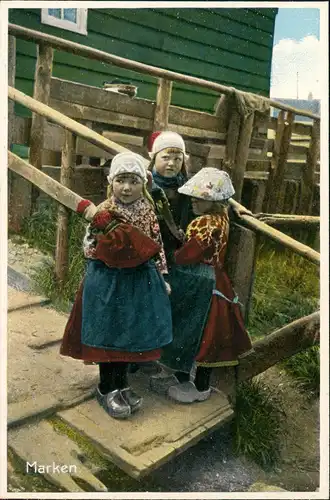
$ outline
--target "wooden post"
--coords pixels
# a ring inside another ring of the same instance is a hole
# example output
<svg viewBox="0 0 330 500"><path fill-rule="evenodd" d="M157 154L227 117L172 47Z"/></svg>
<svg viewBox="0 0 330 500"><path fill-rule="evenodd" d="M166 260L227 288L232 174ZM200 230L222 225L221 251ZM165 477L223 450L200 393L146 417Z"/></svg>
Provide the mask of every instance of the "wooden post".
<svg viewBox="0 0 330 500"><path fill-rule="evenodd" d="M44 104L48 104L50 95L50 86L52 73L53 55L53 48L47 44L41 43L38 47L38 56L36 64L34 88L33 98ZM31 164L40 170L42 166L42 155L44 139L44 131L46 119L39 115L40 114L32 113L32 118L30 138L30 144L29 163ZM36 209L36 204L39 192L34 186L32 189L31 202L31 213Z"/></svg>
<svg viewBox="0 0 330 500"><path fill-rule="evenodd" d="M9 36L8 41L8 85L14 87L15 87L16 63L16 40L14 36ZM13 141L14 123L14 109L15 103L11 99L8 103L8 150L10 150Z"/></svg>
<svg viewBox="0 0 330 500"><path fill-rule="evenodd" d="M248 159L249 149L253 129L254 117L254 113L252 113L244 118L241 125L237 147L235 162L235 166L232 172L232 178L235 191L234 199L239 202L241 199L243 189L244 177L246 165Z"/></svg>
<svg viewBox="0 0 330 500"><path fill-rule="evenodd" d="M276 131L273 148L271 161L269 168L269 175L266 187L265 200L264 198L263 211L265 212L269 212L269 206L271 193L273 188L274 178L276 172L279 159L280 150L282 139L285 121L285 113L282 109L278 115L277 120Z"/></svg>
<svg viewBox="0 0 330 500"><path fill-rule="evenodd" d="M311 213L313 197L313 191L315 180L315 173L320 152L320 120L315 120L312 129L311 139L309 149L308 149L306 162L304 165L302 177L301 188L301 194L299 206L299 213L307 215Z"/></svg>
<svg viewBox="0 0 330 500"><path fill-rule="evenodd" d="M226 170L229 175L232 175L232 171L235 164L236 155L239 136L240 126L241 121L239 113L233 108L230 118L229 123L227 130L226 143L226 158L224 164L224 170Z"/></svg>
<svg viewBox="0 0 330 500"><path fill-rule="evenodd" d="M68 251L69 253L69 219L70 211L62 205L58 206L57 234L55 260L55 273L57 281L60 287L63 285L67 276L69 260ZM74 166L76 146L76 136L66 130L65 133L65 141L62 153L61 170L60 181L62 185L70 189L72 188L72 182L74 171Z"/></svg>
<svg viewBox="0 0 330 500"><path fill-rule="evenodd" d="M277 137L274 144L275 149L275 142L278 149L275 152L275 168L272 183L269 187L269 197L268 212L280 212L279 208L284 204L284 176L290 144L293 123L295 115L291 112L288 112L285 120L284 121L284 125L280 124L280 130L284 129L277 143Z"/></svg>
<svg viewBox="0 0 330 500"><path fill-rule="evenodd" d="M158 87L156 101L156 105L154 117L153 130L156 131L163 131L168 128L169 114L169 109L171 100L172 88L172 81L162 78L160 78L158 82Z"/></svg>

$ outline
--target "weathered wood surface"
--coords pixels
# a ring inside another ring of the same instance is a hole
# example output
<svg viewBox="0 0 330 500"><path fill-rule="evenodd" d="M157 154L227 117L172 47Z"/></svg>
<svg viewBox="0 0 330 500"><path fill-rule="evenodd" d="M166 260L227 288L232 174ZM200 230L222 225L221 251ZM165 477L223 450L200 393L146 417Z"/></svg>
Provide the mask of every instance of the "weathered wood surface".
<svg viewBox="0 0 330 500"><path fill-rule="evenodd" d="M23 39L33 41L37 43L43 42L52 46L53 48L75 54L92 59L112 64L139 72L151 75L158 78L164 78L174 81L179 81L216 91L220 94L232 94L232 88L224 85L188 75L178 73L124 58L95 49L90 47L66 40L44 33L9 23L8 27L9 33ZM313 118L319 118L319 116L307 111L297 109L291 106L280 103L267 98L263 98L273 107L290 111L296 114L307 116ZM246 92L238 91L242 94L246 94Z"/></svg>
<svg viewBox="0 0 330 500"><path fill-rule="evenodd" d="M235 160L235 167L232 171L232 179L235 190L234 199L240 201L241 199L243 187L245 169L249 154L249 145L250 145L253 128L254 118L254 113L249 114L242 122L239 134Z"/></svg>
<svg viewBox="0 0 330 500"><path fill-rule="evenodd" d="M230 119L228 126L227 134L226 153L226 159L224 167L231 176L231 173L234 169L238 142L239 138L240 127L241 121L239 114L236 110L233 110Z"/></svg>
<svg viewBox="0 0 330 500"><path fill-rule="evenodd" d="M252 215L248 215L243 213L240 217L240 221L245 225L250 228L265 235L271 239L294 251L296 253L302 256L317 265L320 265L320 254L308 246L303 244L281 232L269 226L263 222L258 220ZM237 210L241 210L246 211L245 207L244 207L234 200L230 198L229 202L232 207Z"/></svg>
<svg viewBox="0 0 330 500"><path fill-rule="evenodd" d="M254 216L261 221L267 223L268 225L285 226L305 226L314 227L320 225L320 217L314 216L296 215L274 214L259 213Z"/></svg>
<svg viewBox="0 0 330 500"><path fill-rule="evenodd" d="M41 103L48 104L50 95L50 86L53 62L53 48L46 44L42 43L38 45L38 54L35 71L33 98ZM42 162L42 156L44 145L44 131L46 118L37 113L32 113L32 120L31 125L29 147L30 145L29 156L29 163L41 170ZM31 210L33 211L36 207L36 203L39 193L35 186L33 186L31 196Z"/></svg>
<svg viewBox="0 0 330 500"><path fill-rule="evenodd" d="M276 133L269 168L269 174L268 181L266 185L266 190L264 202L264 209L265 211L269 210L269 206L271 202L271 195L275 176L278 166L280 151L285 123L285 115L284 111L280 111L276 123Z"/></svg>
<svg viewBox="0 0 330 500"><path fill-rule="evenodd" d="M169 121L169 109L171 101L172 89L172 81L165 79L159 79L156 100L156 104L154 117L153 128L154 131L162 131L167 129Z"/></svg>
<svg viewBox="0 0 330 500"><path fill-rule="evenodd" d="M240 363L237 368L237 380L240 382L249 379L266 370L280 361L292 356L301 351L319 343L320 321L320 313L317 311L310 315L299 319L271 333L260 340L253 343L254 352L249 353L245 356L240 357Z"/></svg>
<svg viewBox="0 0 330 500"><path fill-rule="evenodd" d="M240 301L243 305L242 310L245 321L247 323L251 300L254 278L255 263L256 237L255 233L249 229L232 222L230 230L228 248L226 255L226 268L234 289L238 296Z"/></svg>
<svg viewBox="0 0 330 500"><path fill-rule="evenodd" d="M31 205L30 197L32 186L19 176L9 171L8 178L8 223L9 229L18 232L20 231L23 219L26 214L30 213ZM15 86L16 64L16 40L14 36L9 36L8 43L8 86ZM10 150L12 144L21 143L16 141L16 136L17 124L15 118L14 107L15 103L12 101L8 101L8 150Z"/></svg>
<svg viewBox="0 0 330 500"><path fill-rule="evenodd" d="M61 288L67 276L69 264L69 221L70 213L68 208L60 204L59 204L58 209L55 260L55 274L57 282ZM65 143L62 152L62 159L60 181L61 184L71 190L73 179L75 157L76 137L70 132L66 130L65 133Z"/></svg>
<svg viewBox="0 0 330 500"><path fill-rule="evenodd" d="M31 110L53 121L64 128L80 136L95 145L113 154L130 151L129 150L103 137L94 131L59 112L46 105L41 103L19 91L9 86L8 91L9 98L27 107ZM146 167L149 163L146 159Z"/></svg>
<svg viewBox="0 0 330 500"><path fill-rule="evenodd" d="M304 165L303 172L301 187L301 194L299 206L299 212L302 213L309 214L311 211L313 199L313 186L315 182L315 173L320 153L320 121L316 120L313 125L310 146L307 153L307 160Z"/></svg>
<svg viewBox="0 0 330 500"><path fill-rule="evenodd" d="M294 115L290 112L288 112L287 116L280 125L280 129L282 132L279 139L280 139L278 144L279 148L277 152L276 165L272 182L272 187L269 192L269 198L268 211L273 212L281 210L284 200L284 192L283 185L285 169L287 161L292 131L292 124L294 120Z"/></svg>
<svg viewBox="0 0 330 500"><path fill-rule="evenodd" d="M83 451L67 436L56 431L49 422L44 420L18 429L11 429L8 433L8 445L21 460L29 467L28 472L35 472L32 464L37 463L37 472L41 473L46 480L58 487L70 492L85 492L74 479L82 480L92 491L103 492L108 491L105 486L82 462L79 457L84 457ZM45 468L40 471L38 467L44 467L52 464L58 465L61 467L60 471Z"/></svg>
<svg viewBox="0 0 330 500"><path fill-rule="evenodd" d="M11 152L8 152L8 168L36 186L57 201L66 207L75 212L79 203L83 198L42 172L34 167ZM92 217L92 209L90 212L90 217ZM94 207L95 211L96 207Z"/></svg>
<svg viewBox="0 0 330 500"><path fill-rule="evenodd" d="M148 380L144 374L134 374L130 381L132 388L144 397L143 407L127 421L111 420L104 433L105 413L95 400L84 403L75 408L63 411L59 413L60 418L90 439L100 452L110 459L132 477L140 478L149 473L195 444L205 436L225 423L233 416L233 411L226 396L220 392L213 392L210 398L202 404L197 403L190 405L179 405L165 397L150 391Z"/></svg>

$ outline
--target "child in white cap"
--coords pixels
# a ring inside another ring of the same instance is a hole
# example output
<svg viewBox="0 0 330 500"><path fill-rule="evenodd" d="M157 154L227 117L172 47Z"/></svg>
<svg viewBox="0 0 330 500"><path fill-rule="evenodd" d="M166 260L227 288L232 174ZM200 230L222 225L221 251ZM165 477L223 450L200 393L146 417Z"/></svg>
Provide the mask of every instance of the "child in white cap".
<svg viewBox="0 0 330 500"><path fill-rule="evenodd" d="M183 238L181 231L186 229L187 224L192 216L190 204L188 199L177 191L187 180L187 169L186 164L188 157L183 139L178 133L167 131L154 133L152 137L151 151L149 153L151 161L148 169L152 172L153 182L151 193L156 205L156 210L163 238L166 255L169 262L171 262L174 251L181 246Z"/></svg>
<svg viewBox="0 0 330 500"><path fill-rule="evenodd" d="M146 189L147 173L142 156L132 153L120 153L113 158L108 178L109 182L109 198L99 206L96 214L88 227L84 243L84 252L88 262L84 281L80 288L66 328L61 348L61 354L99 364L100 374L100 383L97 389L97 400L110 416L117 418L126 418L141 407L142 399L130 387L128 381L128 366L130 362L153 361L159 359L161 348L172 341L171 311L168 295L169 287L164 280L167 268L159 227L152 200Z"/></svg>
<svg viewBox="0 0 330 500"><path fill-rule="evenodd" d="M244 325L238 301L224 268L224 261L228 239L229 230L228 201L235 192L228 174L215 168L203 168L179 189L179 192L191 199L193 211L196 217L188 226L186 232L186 242L175 254L175 261L179 266L196 267L196 273L205 273L213 268L215 276L215 285L209 296L210 308L200 335L184 335L178 315L184 315L185 322L189 325L191 317L198 314L199 302L205 299L201 292L199 299L194 295L191 301L191 308L182 311L172 303L173 327L173 343L164 348L164 354L162 358L171 368L176 369L180 366L180 358L184 359L184 353L190 353L197 363L197 369L194 383L189 378L189 367L185 382L178 371L173 379L174 384L168 390L168 395L177 402L188 403L206 400L210 395L210 376L213 367L238 365L238 356L250 350L252 346ZM206 266L206 271L202 269Z"/></svg>

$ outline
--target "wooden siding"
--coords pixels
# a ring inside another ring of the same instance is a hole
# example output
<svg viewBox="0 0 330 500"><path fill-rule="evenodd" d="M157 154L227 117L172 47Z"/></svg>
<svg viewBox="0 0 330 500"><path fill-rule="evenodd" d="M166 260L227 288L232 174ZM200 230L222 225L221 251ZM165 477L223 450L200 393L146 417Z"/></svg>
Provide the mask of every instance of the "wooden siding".
<svg viewBox="0 0 330 500"><path fill-rule="evenodd" d="M241 89L265 95L269 94L271 62L274 26L277 9L88 9L88 37L40 23L41 9L9 9L10 22L48 33L125 57L182 73L204 78ZM138 96L142 98L155 99L158 82L152 77L61 52L55 52L53 76L102 88L104 81L120 78L130 81L138 87ZM217 96L214 92L181 83L174 83L171 102L175 105L212 112ZM32 96L36 56L36 46L32 43L17 39L17 64L16 87ZM17 107L17 113L28 116L28 112Z"/></svg>

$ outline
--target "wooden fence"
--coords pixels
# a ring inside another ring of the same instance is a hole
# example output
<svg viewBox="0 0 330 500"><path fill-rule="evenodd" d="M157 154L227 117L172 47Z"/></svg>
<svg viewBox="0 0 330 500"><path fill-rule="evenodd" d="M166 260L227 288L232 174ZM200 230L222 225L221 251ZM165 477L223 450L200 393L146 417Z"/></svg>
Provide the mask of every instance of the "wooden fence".
<svg viewBox="0 0 330 500"><path fill-rule="evenodd" d="M177 131L185 137L191 157L189 168L192 174L204 165L212 165L230 170L238 193L235 200L229 200L233 208L244 208L239 204L244 182L256 182L256 194L251 205L275 209L286 200L285 181L293 181L294 161L290 166L290 155L307 154L299 181L301 189L299 204L308 214L312 203L319 148L319 117L270 101L282 110L277 120L267 117L256 116L237 124L237 116L213 115L170 106L171 84L168 79L190 82L231 94L232 90L217 84L129 61L23 28L10 26L9 33L39 42L40 47L36 70L34 99L13 88L15 61L15 40L11 35L9 45L10 65L9 144L24 144L30 147L29 164L9 151L9 170L18 174L10 186L10 217L29 214L26 207L31 198L22 196L22 183L29 181L60 203L58 222L56 262L56 273L59 283L63 282L67 268L68 210L75 210L82 198L74 192L81 179L87 179L86 184L80 186L81 191L86 191L96 170L104 183L104 167L89 166L80 174L85 167L74 167L78 160L82 163L111 158L118 152L128 148L146 155L146 140L152 130L168 129ZM109 94L105 90L51 78L52 47L120 64L125 67L138 68L160 77L156 102ZM241 216L234 238L230 238L230 254L229 271L235 287L237 283L240 294L247 306L251 295L256 248L255 231L263 234L285 246L317 265L321 263L319 253L268 225L269 213L260 218L246 214ZM256 359L248 362L250 377L278 361L318 342L319 316L317 311L312 317L303 318L285 327L263 341L256 343ZM58 182L41 172L45 155L60 155L61 168L51 165L49 169L57 169ZM32 120L14 116L12 105L14 101L24 105L33 112ZM314 125L307 125L294 122L294 113L313 117ZM295 142L295 134L310 138L303 151ZM268 130L275 130L275 137L268 138ZM260 371L260 358L264 366ZM15 218L19 227L20 217Z"/></svg>
<svg viewBox="0 0 330 500"><path fill-rule="evenodd" d="M166 129L176 131L185 138L190 155L189 174L196 173L203 165L227 169L232 176L236 191L235 200L241 201L254 212L280 212L290 214L319 215L319 150L320 120L317 115L266 99L270 105L281 110L277 119L256 113L247 120L228 110L217 115L171 106L172 81L180 81L218 91L220 95L232 95L233 89L220 84L158 68L129 60L49 35L9 24L10 52L9 76L11 82L15 73L15 36L38 43L38 55L35 74L34 98L44 103L87 126L115 142L147 157L147 139L152 131ZM98 88L52 78L53 49L66 51L82 56L142 72L158 78L158 90L154 101L124 96ZM10 116L11 143L29 146L29 163L59 179L62 151L65 144L65 135L63 131L50 123L43 117L33 112L32 119L13 116L12 109ZM75 142L71 161L72 173L65 181L80 194L99 202L105 195L106 178L101 167L103 160L111 159L112 155L78 137ZM314 119L313 125L293 121L296 113ZM27 211L31 210L29 203L35 208L36 192L26 199ZM20 187L13 183L12 198L22 197L17 191Z"/></svg>

